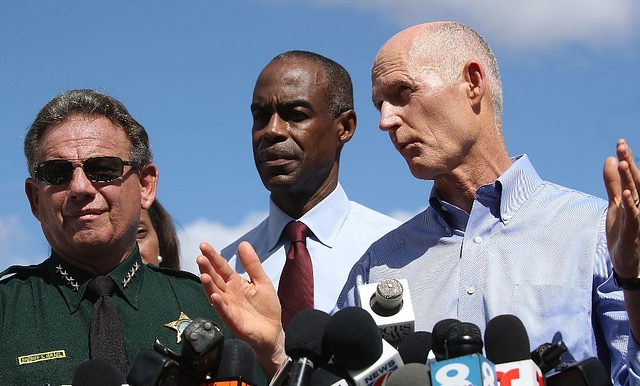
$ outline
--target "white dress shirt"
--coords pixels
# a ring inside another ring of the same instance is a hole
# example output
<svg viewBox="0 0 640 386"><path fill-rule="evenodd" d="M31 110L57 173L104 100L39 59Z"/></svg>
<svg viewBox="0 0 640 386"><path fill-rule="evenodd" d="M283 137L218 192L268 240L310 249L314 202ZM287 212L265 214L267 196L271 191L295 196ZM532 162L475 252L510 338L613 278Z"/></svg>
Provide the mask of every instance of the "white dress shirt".
<svg viewBox="0 0 640 386"><path fill-rule="evenodd" d="M315 308L328 312L334 308L337 298L351 268L373 242L401 224L399 221L349 200L339 183L337 188L328 196L298 220L304 222L310 231L307 241L307 247L312 259L314 275L314 296ZM269 216L256 227L222 250L221 254L239 274L246 276L244 268L237 257L237 246L242 241L249 241L260 258L263 267L277 289L286 258L286 254L290 244L286 237L282 237L282 232L287 223L296 220L286 214L270 199Z"/></svg>

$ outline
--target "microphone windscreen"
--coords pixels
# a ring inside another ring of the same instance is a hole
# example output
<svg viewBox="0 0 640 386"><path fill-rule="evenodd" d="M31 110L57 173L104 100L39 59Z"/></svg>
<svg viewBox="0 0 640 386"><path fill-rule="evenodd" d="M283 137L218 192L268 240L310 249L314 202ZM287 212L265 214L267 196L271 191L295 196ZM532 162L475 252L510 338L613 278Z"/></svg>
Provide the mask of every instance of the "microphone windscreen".
<svg viewBox="0 0 640 386"><path fill-rule="evenodd" d="M382 355L383 349L382 337L380 337L378 327L370 314L364 309L357 307L348 307L340 310L333 315L327 324L324 336L325 341L333 355L333 362L349 370L356 370L365 368L373 364Z"/></svg>
<svg viewBox="0 0 640 386"><path fill-rule="evenodd" d="M460 321L456 319L443 319L435 324L432 331L432 350L437 360L442 360L446 359L445 342L447 335L447 331L453 324L460 323Z"/></svg>
<svg viewBox="0 0 640 386"><path fill-rule="evenodd" d="M413 363L419 363L426 364L429 352L432 348L432 335L430 332L422 331L416 331L407 336L400 344L397 349L402 359L404 364Z"/></svg>
<svg viewBox="0 0 640 386"><path fill-rule="evenodd" d="M112 364L102 359L91 359L83 362L78 366L74 372L72 379L72 386L93 386L98 384L104 386L120 386L126 383L126 379L123 373L116 367Z"/></svg>
<svg viewBox="0 0 640 386"><path fill-rule="evenodd" d="M485 350L487 359L496 364L513 362L531 359L530 343L527 332L521 320L516 316L506 314L497 316L490 320L487 324L485 332Z"/></svg>
<svg viewBox="0 0 640 386"><path fill-rule="evenodd" d="M256 362L256 353L248 343L238 339L229 339L224 341L222 354L218 372L215 379L228 379L240 377L248 382L253 383L255 378Z"/></svg>
<svg viewBox="0 0 640 386"><path fill-rule="evenodd" d="M327 349L323 342L324 334L327 324L331 317L328 313L315 309L307 309L298 313L292 318L286 331L285 340L285 350L288 356L294 359L307 358L313 362L315 367L320 367L327 363L330 357L330 353Z"/></svg>
<svg viewBox="0 0 640 386"><path fill-rule="evenodd" d="M398 369L389 376L386 381L385 386L431 386L431 377L429 372L429 368L426 364L416 363L409 363Z"/></svg>
<svg viewBox="0 0 640 386"><path fill-rule="evenodd" d="M355 383L351 380L350 376L346 370L334 364L330 363L322 367L315 369L312 373L310 382L310 386L325 386L329 385L342 384L354 385Z"/></svg>
<svg viewBox="0 0 640 386"><path fill-rule="evenodd" d="M474 354L482 354L483 344L481 332L478 326L472 323L466 322L459 322L451 325L447 332L447 337L445 340L445 346L446 358L449 359Z"/></svg>

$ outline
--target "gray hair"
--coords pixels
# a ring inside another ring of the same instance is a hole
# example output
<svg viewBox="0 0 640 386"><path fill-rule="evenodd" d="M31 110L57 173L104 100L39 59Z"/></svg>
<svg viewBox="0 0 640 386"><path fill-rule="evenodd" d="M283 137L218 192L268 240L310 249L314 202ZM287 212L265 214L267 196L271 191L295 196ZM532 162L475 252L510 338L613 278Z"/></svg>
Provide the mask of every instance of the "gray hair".
<svg viewBox="0 0 640 386"><path fill-rule="evenodd" d="M151 162L153 157L147 132L129 113L123 104L114 98L94 90L86 89L68 90L55 97L42 108L29 128L24 141L24 151L30 175L34 178L37 165L36 154L39 148L40 141L46 129L53 125L59 124L72 117L83 116L100 116L109 119L112 123L121 127L129 139L131 146L129 152L130 160L138 163L141 167Z"/></svg>

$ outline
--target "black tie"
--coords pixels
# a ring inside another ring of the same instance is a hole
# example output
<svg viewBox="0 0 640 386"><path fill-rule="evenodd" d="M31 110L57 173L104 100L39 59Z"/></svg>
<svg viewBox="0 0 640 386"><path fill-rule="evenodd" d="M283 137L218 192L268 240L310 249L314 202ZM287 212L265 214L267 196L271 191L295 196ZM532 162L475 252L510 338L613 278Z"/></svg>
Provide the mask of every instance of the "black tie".
<svg viewBox="0 0 640 386"><path fill-rule="evenodd" d="M115 282L110 278L106 276L98 276L88 283L87 291L96 298L93 309L90 332L90 359L100 358L113 364L126 375L128 371L123 334L115 304L111 296L115 290L116 286Z"/></svg>

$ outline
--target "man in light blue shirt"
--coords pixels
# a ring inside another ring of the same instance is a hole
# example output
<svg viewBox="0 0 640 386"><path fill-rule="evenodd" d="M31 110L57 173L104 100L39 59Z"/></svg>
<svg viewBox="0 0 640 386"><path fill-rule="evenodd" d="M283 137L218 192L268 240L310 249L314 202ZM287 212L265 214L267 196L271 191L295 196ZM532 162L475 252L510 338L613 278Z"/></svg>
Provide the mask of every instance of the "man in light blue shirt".
<svg viewBox="0 0 640 386"><path fill-rule="evenodd" d="M357 305L357 286L387 277L408 279L416 320L416 329L431 331L435 323L449 317L477 324L484 331L487 321L500 314L514 314L524 322L533 349L541 343L563 339L575 360L597 356L608 369L615 384L639 385L640 356L636 337L640 334L640 172L626 143L621 139L617 145L617 158L608 158L603 169L609 202L540 179L526 155L510 158L502 134L502 91L496 59L484 40L471 28L456 22L438 22L412 26L393 37L379 50L372 68L372 101L380 113L380 129L386 132L416 178L435 181L427 209L374 243L355 265L340 296L337 308ZM273 315L261 305L274 297L256 256L247 247L240 255L254 283L242 282L206 244L198 260L205 288L222 317L269 315L269 335L262 338L274 346L282 336Z"/></svg>
<svg viewBox="0 0 640 386"><path fill-rule="evenodd" d="M271 281L277 287L283 270L290 242L282 233L288 223L295 220L303 222L312 231L306 242L313 265L315 308L328 312L332 310L349 271L355 262L374 241L399 225L399 221L349 200L338 179L340 153L344 144L350 140L356 129L356 115L353 109L353 94L350 76L344 68L335 62L320 55L305 51L290 51L277 56L263 69L256 82L251 107L253 118L252 138L255 164L264 185L270 191L269 216L256 227L222 250L221 254L238 273L245 274L245 270L237 256L238 244L247 240L253 247Z"/></svg>
<svg viewBox="0 0 640 386"><path fill-rule="evenodd" d="M562 339L568 346L570 355L577 360L598 356L618 384L637 384L639 364L637 340L629 337L629 324L623 292L612 280L612 266L607 247L607 201L544 181L537 174L526 155L510 158L503 140L501 123L502 93L496 60L483 39L467 26L451 22L437 22L410 27L391 38L378 52L372 70L372 93L374 106L380 111L380 128L388 133L393 144L404 158L415 177L435 181L428 208L372 245L354 267L339 299L337 308L357 305L357 286L389 277L407 279L415 313L417 330L431 331L438 321L449 317L474 323L483 330L490 319L502 314L513 314L523 320L533 349L543 343ZM617 272L623 277L639 277L636 268ZM630 210L638 210L632 202Z"/></svg>

